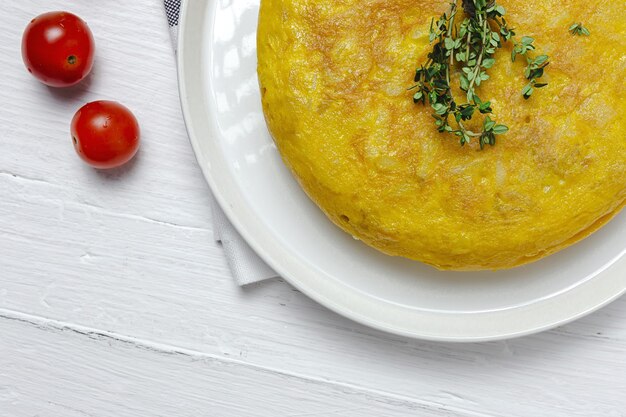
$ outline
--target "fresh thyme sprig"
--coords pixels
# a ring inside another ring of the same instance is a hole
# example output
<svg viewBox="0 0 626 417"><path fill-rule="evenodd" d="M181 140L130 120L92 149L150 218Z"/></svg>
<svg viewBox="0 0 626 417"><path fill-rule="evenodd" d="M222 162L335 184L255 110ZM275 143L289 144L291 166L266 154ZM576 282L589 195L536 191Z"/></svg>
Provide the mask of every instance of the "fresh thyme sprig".
<svg viewBox="0 0 626 417"><path fill-rule="evenodd" d="M535 90L535 88L543 88L549 84L536 81L543 76L546 66L549 65L549 57L546 55L540 55L535 58L530 58L527 53L535 50L534 39L525 35L519 43L515 43L511 57L513 62L515 62L518 55L524 55L527 59L527 66L524 73L525 77L529 80L528 84L522 89L522 94L525 99L529 99Z"/></svg>
<svg viewBox="0 0 626 417"><path fill-rule="evenodd" d="M586 36L590 36L590 32L587 28L583 26L583 24L579 22L580 23L575 23L570 26L569 31L573 34L571 35Z"/></svg>
<svg viewBox="0 0 626 417"><path fill-rule="evenodd" d="M435 123L439 132L453 134L459 138L461 145L468 143L474 138L478 138L481 149L487 144L492 145L496 144L496 136L508 132L508 127L502 124L498 124L488 115L492 114L491 101L481 101L476 90L481 84L489 79L487 72L496 62L494 55L497 49L502 47L505 42L514 41L515 33L504 18L506 10L494 0L462 0L461 4L466 16L459 25L455 23L460 11L458 6L459 0L450 3L450 9L437 20L431 20L430 38L433 48L426 63L416 70L415 84L410 90L416 90L413 97L414 102L426 104L427 100L434 111ZM520 42L515 42L512 56L513 62L518 55L525 55L528 63L525 74L529 82L521 92L527 100L536 88L541 88L548 84L538 82L548 64L548 58L545 54L532 59L527 53L534 50L534 39L525 36ZM467 102L459 104L453 96L450 84L451 72L459 69L460 90L464 91ZM464 123L472 118L477 113L484 115L481 131L474 132L465 127ZM454 126L449 123L452 117Z"/></svg>
<svg viewBox="0 0 626 417"><path fill-rule="evenodd" d="M541 55L533 59L531 58L527 58L528 65L525 71L525 75L529 82L523 89L522 92L523 97L528 100L535 90L535 88L542 88L547 86L547 83L540 82L536 81L543 76L545 68L549 63L548 60L549 59L547 55Z"/></svg>

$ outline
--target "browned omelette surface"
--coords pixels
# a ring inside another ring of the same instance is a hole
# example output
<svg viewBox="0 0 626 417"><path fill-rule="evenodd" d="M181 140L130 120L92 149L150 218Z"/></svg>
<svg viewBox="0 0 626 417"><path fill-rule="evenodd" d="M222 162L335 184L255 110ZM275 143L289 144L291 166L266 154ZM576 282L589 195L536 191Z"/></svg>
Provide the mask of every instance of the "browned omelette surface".
<svg viewBox="0 0 626 417"><path fill-rule="evenodd" d="M429 24L449 7L446 1L389 0L262 0L258 36L259 76L267 122L281 154L306 192L337 226L383 252L419 260L443 269L471 270L509 268L544 257L587 236L621 210L626 198L626 61L624 1L555 1L531 2L519 0L500 1L517 33L534 37L538 48L551 56L546 77L550 85L525 102L520 92L525 83L523 58L512 64L509 45L497 55L496 65L488 71L492 78L478 89L481 98L492 100L495 118L511 128L495 145L480 152L476 143L461 148L456 138L436 132L429 107L413 104L409 90L416 66L424 62L431 47L428 42ZM570 24L581 20L593 33L588 37L576 37L567 32Z"/></svg>

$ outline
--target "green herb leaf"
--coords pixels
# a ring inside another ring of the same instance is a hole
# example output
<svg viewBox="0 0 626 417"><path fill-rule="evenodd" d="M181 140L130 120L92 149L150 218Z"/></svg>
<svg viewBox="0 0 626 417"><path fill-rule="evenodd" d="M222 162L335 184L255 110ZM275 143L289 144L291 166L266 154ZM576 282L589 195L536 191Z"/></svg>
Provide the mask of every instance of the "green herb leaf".
<svg viewBox="0 0 626 417"><path fill-rule="evenodd" d="M435 111L437 115L442 115L446 113L447 111L447 106L441 103L436 103L432 105L432 106Z"/></svg>
<svg viewBox="0 0 626 417"><path fill-rule="evenodd" d="M584 27L582 23L574 23L569 27L569 31L574 35L583 36L590 36L590 31L585 27Z"/></svg>
<svg viewBox="0 0 626 417"><path fill-rule="evenodd" d="M529 99L533 93L534 91L532 86L530 83L526 85L522 91L522 94L525 99Z"/></svg>
<svg viewBox="0 0 626 417"><path fill-rule="evenodd" d="M496 125L492 128L494 134L503 134L509 131L509 129L506 125L500 124Z"/></svg>
<svg viewBox="0 0 626 417"><path fill-rule="evenodd" d="M494 58L486 58L488 59L484 59L482 64L483 68L488 69L492 68L496 61Z"/></svg>
<svg viewBox="0 0 626 417"><path fill-rule="evenodd" d="M487 132L492 130L496 124L496 122L492 120L491 120L489 116L488 115L485 119L484 124L484 130L487 131Z"/></svg>

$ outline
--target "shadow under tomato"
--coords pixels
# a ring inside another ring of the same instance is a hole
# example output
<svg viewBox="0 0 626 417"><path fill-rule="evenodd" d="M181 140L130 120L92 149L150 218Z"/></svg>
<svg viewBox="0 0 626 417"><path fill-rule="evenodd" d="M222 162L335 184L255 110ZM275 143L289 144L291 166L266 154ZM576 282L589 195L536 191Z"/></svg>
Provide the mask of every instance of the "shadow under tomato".
<svg viewBox="0 0 626 417"><path fill-rule="evenodd" d="M109 181L117 181L123 178L125 178L132 174L139 161L141 152L141 147L137 152L135 156L128 162L120 167L108 169L98 169L92 168L97 174L100 178Z"/></svg>
<svg viewBox="0 0 626 417"><path fill-rule="evenodd" d="M52 87L44 85L48 90L53 98L59 101L66 102L70 102L74 100L81 100L82 102L82 97L87 94L93 81L94 72L92 71L80 82L75 85L68 87Z"/></svg>

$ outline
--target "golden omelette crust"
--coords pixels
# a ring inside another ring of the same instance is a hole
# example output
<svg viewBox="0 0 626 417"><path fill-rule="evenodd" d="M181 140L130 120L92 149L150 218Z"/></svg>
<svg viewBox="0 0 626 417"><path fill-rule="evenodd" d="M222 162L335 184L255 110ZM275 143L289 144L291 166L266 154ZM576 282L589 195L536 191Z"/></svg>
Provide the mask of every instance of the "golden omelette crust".
<svg viewBox="0 0 626 417"><path fill-rule="evenodd" d="M266 119L281 154L307 193L339 227L385 253L416 259L442 269L468 270L509 268L544 257L589 235L621 210L626 200L626 90L625 3L621 0L590 1L572 0L564 7L562 0L535 2L524 0L500 0L518 33L535 37L538 49L550 55L552 62L547 71L548 87L537 92L528 102L519 93L525 84L523 58L512 64L509 47L499 53L489 81L478 90L483 99L491 98L496 119L511 128L494 146L478 151L476 143L462 148L456 139L436 132L429 108L412 104L410 87L415 68L427 59L429 23L448 8L448 1L410 0L262 0L258 34L258 70ZM581 21L592 31L591 37L574 37L566 30L574 21Z"/></svg>

